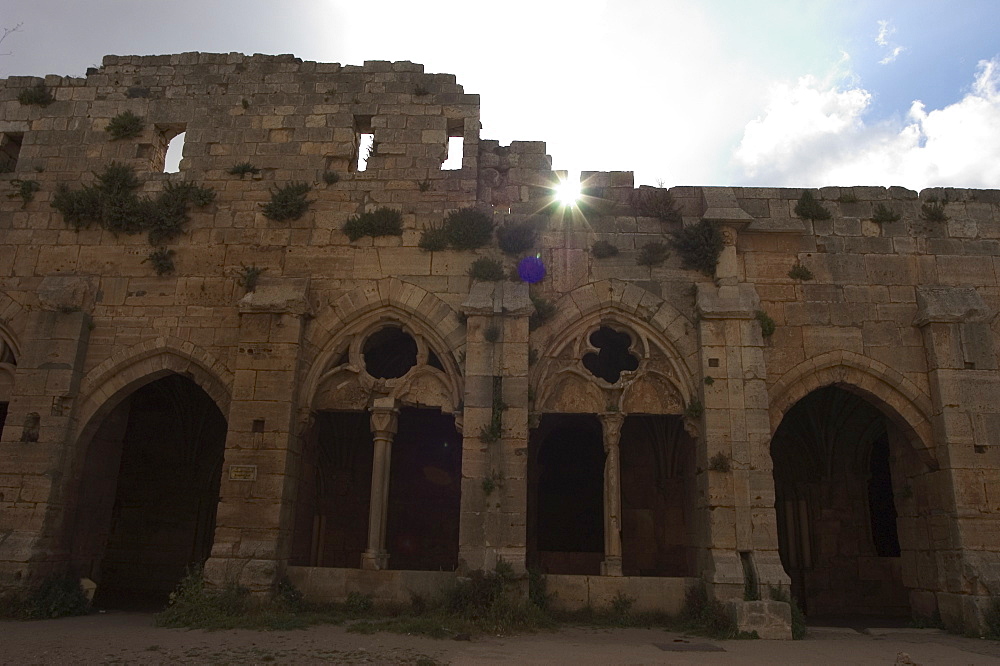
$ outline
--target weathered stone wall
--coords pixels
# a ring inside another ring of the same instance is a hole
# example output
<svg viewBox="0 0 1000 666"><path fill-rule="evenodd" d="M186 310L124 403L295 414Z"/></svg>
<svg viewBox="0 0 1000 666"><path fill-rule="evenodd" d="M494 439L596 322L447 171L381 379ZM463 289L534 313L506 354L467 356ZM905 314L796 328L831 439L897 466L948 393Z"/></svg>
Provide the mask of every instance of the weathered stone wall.
<svg viewBox="0 0 1000 666"><path fill-rule="evenodd" d="M1000 394L994 313L1000 302L1000 192L856 187L816 191L831 219L810 221L794 214L800 189L672 187L683 219L658 220L644 204L657 188L634 188L631 172L583 173L586 198L577 209L553 208L550 188L557 179L543 143L480 140L478 96L466 94L451 75L424 73L421 65L373 61L361 66L303 62L289 56L193 54L108 58L83 79L12 77L0 83L0 133L17 154L13 172L0 174L0 189L16 195L24 180L38 183L30 197L0 198L0 404L9 403L0 443L0 585L64 568L86 452L106 416L138 388L170 373L184 374L206 391L227 418L228 433L209 576L267 587L292 558L307 559L311 546L293 535L300 480L315 473L307 447L318 410L369 411L375 449L372 474L388 463L400 406L412 406L452 413L463 437L459 567L492 567L498 558L525 567L530 432L542 414L595 414L602 423L605 447L603 574L613 577L641 563L635 496L645 512L674 497L669 524L683 525L686 535L656 536L659 549L678 548L719 598L741 597L748 574L763 589L790 581L780 564L770 440L788 409L816 388L836 383L879 408L899 432L890 443L902 554L900 564L913 613L941 616L953 626L977 624L986 598L999 594ZM134 167L147 196L182 182L213 188L215 202L192 210L183 234L173 240L175 272L156 276L146 236L69 226L51 204L61 186L79 188L114 161ZM680 484L658 497L630 489L622 506L619 449L622 415L680 415L696 449ZM425 251L417 247L423 230L440 225L448 211L475 205L492 214L496 225L545 221L534 249L509 258L496 249ZM703 219L721 230L726 242L713 276L684 267L678 251L656 266L637 264L642 247ZM404 378L375 379L365 372L361 344L385 325L401 326L418 344L417 364ZM510 270L522 255L537 253L548 273L530 294L555 304L551 318L528 325L535 307L524 282L474 282L467 271L478 257L498 257ZM601 325L628 332L638 367L612 384L588 374L579 359L598 351L588 337ZM341 229L349 217L380 206L402 212L403 235L350 240ZM277 222L261 212L274 190L295 181L311 185L309 210L299 219ZM124 110L145 120L140 136L113 141L104 127ZM177 174L162 173L167 140L185 131L184 156ZM56 99L48 106L22 105L17 96L42 83ZM464 139L462 168L442 171L450 136ZM363 172L357 166L362 134L373 134L376 147ZM618 246L618 256L598 259L589 249L599 239ZM937 199L948 220L928 222L921 207ZM255 292L241 283L249 265L265 269ZM369 533L368 563L385 565L376 534ZM878 203L901 215L897 222L872 221ZM502 425L496 442L479 436L497 417ZM762 337L760 311L774 319L775 334ZM244 161L260 170L241 177L227 172ZM810 270L809 280L788 276L796 264Z"/></svg>

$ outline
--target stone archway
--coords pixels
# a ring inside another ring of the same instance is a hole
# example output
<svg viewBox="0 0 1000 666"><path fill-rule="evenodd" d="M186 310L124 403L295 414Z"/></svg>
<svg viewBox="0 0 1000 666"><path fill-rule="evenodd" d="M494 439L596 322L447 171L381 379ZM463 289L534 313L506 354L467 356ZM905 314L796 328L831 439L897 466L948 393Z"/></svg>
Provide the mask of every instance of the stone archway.
<svg viewBox="0 0 1000 666"><path fill-rule="evenodd" d="M67 511L66 537L72 570L97 582L97 604L121 607L162 603L190 567L202 565L209 555L213 541L227 426L226 419L214 400L191 379L176 373L168 373L141 384L116 399L114 407L99 414L87 432L78 482Z"/></svg>
<svg viewBox="0 0 1000 666"><path fill-rule="evenodd" d="M932 442L925 439L927 420L921 406L925 398L904 380L894 387L884 380L893 376L891 370L840 355L838 363L820 361L811 374L800 374L795 381L789 381L796 370L778 382L772 405L772 422L776 421L771 447L775 488L777 524L782 563L792 580L793 592L809 615L816 617L869 615L931 618L936 613L937 569L950 544L933 545L924 535L929 534L935 515L946 510L947 482L934 459Z"/></svg>

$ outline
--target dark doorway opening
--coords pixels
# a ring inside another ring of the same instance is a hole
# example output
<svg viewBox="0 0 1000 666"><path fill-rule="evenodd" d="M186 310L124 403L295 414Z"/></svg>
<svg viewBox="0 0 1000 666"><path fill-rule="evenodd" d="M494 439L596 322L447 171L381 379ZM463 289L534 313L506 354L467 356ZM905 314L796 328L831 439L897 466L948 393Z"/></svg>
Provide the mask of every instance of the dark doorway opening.
<svg viewBox="0 0 1000 666"><path fill-rule="evenodd" d="M8 410L8 402L0 402L0 435L1 437L5 423Z"/></svg>
<svg viewBox="0 0 1000 666"><path fill-rule="evenodd" d="M694 546L694 441L684 429L682 416L677 415L630 415L623 422L620 443L622 508L622 540L623 574L629 576L695 576L697 551Z"/></svg>
<svg viewBox="0 0 1000 666"><path fill-rule="evenodd" d="M546 414L529 436L528 565L545 573L598 575L604 555L603 495L604 463L603 435L599 420L595 415L573 414Z"/></svg>
<svg viewBox="0 0 1000 666"><path fill-rule="evenodd" d="M386 544L391 569L447 571L457 568L458 557L462 440L455 427L454 418L437 410L404 407L400 410L397 431L391 448L389 493L387 513ZM373 451L369 413L325 411L317 414L312 436L304 450L291 563L300 566L358 568L367 545Z"/></svg>
<svg viewBox="0 0 1000 666"><path fill-rule="evenodd" d="M212 548L227 427L225 418L212 399L191 380L174 373L139 388L106 416L89 443L81 474L73 531L72 560L75 570L97 582L96 605L128 608L163 604L189 568L204 563Z"/></svg>
<svg viewBox="0 0 1000 666"><path fill-rule="evenodd" d="M456 430L453 417L431 409L403 408L400 412L397 432L392 449L386 543L390 569L444 571L454 570L458 564L462 439Z"/></svg>
<svg viewBox="0 0 1000 666"><path fill-rule="evenodd" d="M833 385L813 391L789 409L772 439L771 448L774 470L778 531L781 561L792 580L793 593L811 618L857 615L901 617L910 616L909 593L903 582L890 442L900 440L895 425L877 408L857 394Z"/></svg>
<svg viewBox="0 0 1000 666"><path fill-rule="evenodd" d="M291 564L302 566L357 568L366 547L372 471L373 445L369 414L365 412L323 411L316 414L312 432L303 454Z"/></svg>

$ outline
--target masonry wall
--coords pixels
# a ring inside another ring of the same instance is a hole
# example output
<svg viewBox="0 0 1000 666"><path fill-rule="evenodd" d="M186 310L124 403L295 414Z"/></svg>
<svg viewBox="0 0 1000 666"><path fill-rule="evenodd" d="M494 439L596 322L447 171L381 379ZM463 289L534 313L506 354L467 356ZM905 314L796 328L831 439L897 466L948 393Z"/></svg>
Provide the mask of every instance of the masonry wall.
<svg viewBox="0 0 1000 666"><path fill-rule="evenodd" d="M319 409L348 409L383 414L378 437L394 435L393 408L419 406L453 414L463 439L458 567L490 568L500 557L524 568L529 432L544 413L590 413L603 419L607 448L617 414L681 416L697 450L670 496L685 497L680 557L722 598L742 596L749 563L760 586L789 584L779 559L770 438L789 408L814 389L834 383L856 392L882 411L901 433L892 446L904 579L914 614L940 614L954 625L978 622L985 599L999 593L1000 395L994 316L1000 297L1000 191L825 188L815 192L831 219L805 220L794 213L801 189L671 187L682 218L665 221L648 214L656 188L635 188L631 172L583 173L586 197L578 209L553 208L550 189L558 177L541 141L504 145L480 137L479 96L467 94L451 75L425 73L419 64L372 61L360 66L304 62L289 56L190 53L170 56L111 56L84 77L12 77L0 83L0 129L7 147L17 144L14 170L0 175L0 189L16 196L25 181L38 183L30 197L0 197L0 405L9 403L0 445L0 581L4 586L59 570L68 559L66 538L87 449L105 417L139 387L168 373L186 374L211 396L227 419L228 430L210 575L267 587L291 558L299 479L314 472L300 458ZM147 236L71 227L51 205L60 187L79 188L113 162L133 166L147 196L182 182L213 188L215 202L192 210L183 234L165 245L174 252L174 273L155 275ZM543 222L535 247L514 257L493 246L473 251L419 249L422 231L440 225L447 212L470 206L488 211L497 225ZM657 266L636 263L643 247L704 219L721 230L727 242L713 276L686 267L677 251ZM403 326L424 350L414 372L398 380L373 381L356 354L366 335L389 323ZM600 324L629 332L640 368L615 385L596 381L579 364ZM537 253L548 273L539 284L472 281L468 268L479 257L498 257L510 271L521 257ZM403 235L349 240L341 229L349 217L380 206L402 212ZM293 182L309 183L309 209L300 219L276 222L262 213L274 190ZM144 128L136 138L112 140L104 127L123 110L143 118ZM166 142L183 130L186 139L179 174L162 173ZM18 94L43 83L56 100L47 106L20 104ZM502 391L501 433L493 443L479 437L495 413L494 389ZM463 137L462 168L442 171L450 137ZM358 157L363 134L373 134L377 147L359 172ZM618 246L618 256L598 259L589 248L600 239ZM554 315L539 323L531 297L554 303ZM928 222L923 205L944 202L945 222ZM248 266L264 269L256 292L244 284ZM897 222L873 222L877 204L899 214ZM762 337L759 311L774 319L775 334ZM260 172L238 176L228 171L246 161ZM811 280L788 276L797 264L809 269ZM484 492L486 478L504 481L495 492ZM632 533L623 541L626 551L643 540ZM644 506L661 506L666 496L644 499ZM645 561L632 550L625 562Z"/></svg>

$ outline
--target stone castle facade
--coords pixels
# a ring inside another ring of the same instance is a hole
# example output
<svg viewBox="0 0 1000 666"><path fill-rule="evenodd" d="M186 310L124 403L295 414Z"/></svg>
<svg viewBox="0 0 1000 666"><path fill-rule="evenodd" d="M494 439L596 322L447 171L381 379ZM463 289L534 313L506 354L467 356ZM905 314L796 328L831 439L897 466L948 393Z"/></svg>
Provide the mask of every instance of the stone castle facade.
<svg viewBox="0 0 1000 666"><path fill-rule="evenodd" d="M624 591L642 608L679 609L687 589L700 583L748 618L770 586L790 588L810 613L938 616L952 628L976 628L1000 587L1000 389L995 312L1000 302L1000 191L847 187L813 191L823 214L802 214L800 189L699 187L635 188L631 172L583 173L585 199L577 206L555 206L551 192L558 179L542 142L500 143L480 138L479 101L448 76L405 62L341 66L277 56L192 53L157 57L109 57L84 77L10 77L0 87L0 225L0 587L15 587L64 570L94 579L100 594L164 593L189 565L204 562L207 577L266 590L284 575L315 598L341 598L356 590L387 601L439 590L462 571L494 567L498 560L545 573L558 605L600 605ZM420 243L453 212L473 208L524 246L424 249ZM680 251L661 252L683 227L707 230L723 241L715 268L700 273ZM469 269L477 259L497 259L511 272L524 257L537 257L546 274L541 281L473 279ZM151 234L149 222L184 183L215 193L182 209L183 226ZM344 223L384 207L401 213L400 234L347 236ZM133 199L96 195L112 164L134 175ZM167 142L184 134L179 173L163 173ZM138 119L119 139L105 128L126 111ZM461 151L460 168L442 169L450 148ZM125 222L147 219L139 234Z"/></svg>

